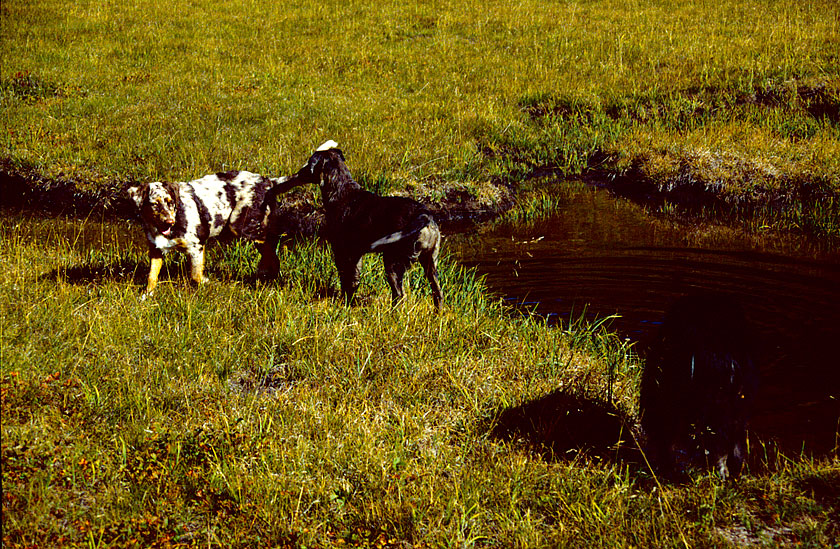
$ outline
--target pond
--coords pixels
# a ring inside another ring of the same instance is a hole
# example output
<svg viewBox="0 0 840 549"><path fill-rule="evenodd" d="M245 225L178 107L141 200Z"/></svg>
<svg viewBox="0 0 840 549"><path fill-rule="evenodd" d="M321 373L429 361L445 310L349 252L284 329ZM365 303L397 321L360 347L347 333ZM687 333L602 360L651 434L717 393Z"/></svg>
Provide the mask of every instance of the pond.
<svg viewBox="0 0 840 549"><path fill-rule="evenodd" d="M476 268L490 289L516 307L530 309L556 323L584 315L591 320L617 314L608 325L633 343L643 357L669 305L682 295L705 290L735 296L758 335L761 387L750 428L763 440L776 440L785 450L826 455L836 448L840 407L840 254L821 252L800 239L761 238L720 227L677 226L649 216L641 207L612 197L606 191L583 189L571 193L556 213L537 222L517 227L501 226L472 235L454 237L446 244L462 264Z"/></svg>

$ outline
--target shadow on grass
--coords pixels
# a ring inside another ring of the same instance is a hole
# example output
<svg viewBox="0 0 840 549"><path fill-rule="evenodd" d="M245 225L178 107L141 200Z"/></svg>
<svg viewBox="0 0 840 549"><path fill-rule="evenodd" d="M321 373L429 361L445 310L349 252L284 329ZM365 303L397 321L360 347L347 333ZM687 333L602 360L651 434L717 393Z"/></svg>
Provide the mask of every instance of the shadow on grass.
<svg viewBox="0 0 840 549"><path fill-rule="evenodd" d="M131 283L140 288L145 288L147 281L149 266L147 262L139 262L132 260L120 260L108 263L96 263L56 268L41 276L42 280L56 281L61 280L71 284L87 285L108 282L116 282ZM231 281L238 282L250 288L254 288L261 284L272 283L282 287L286 282L282 275L274 279L261 276L255 273L240 275L233 275L227 270L210 268L205 271L205 276L212 280L227 282ZM188 286L192 285L189 274L189 264L184 261L169 264L165 263L159 275L158 281L172 281ZM319 290L319 294L323 293L325 297L329 296L329 289Z"/></svg>
<svg viewBox="0 0 840 549"><path fill-rule="evenodd" d="M343 304L344 300L343 296L339 288L327 284L317 283L315 285L314 299L319 300L332 300Z"/></svg>
<svg viewBox="0 0 840 549"><path fill-rule="evenodd" d="M61 280L73 284L83 284L100 283L108 281L125 282L131 282L138 286L145 285L148 272L148 265L143 265L135 261L127 260L121 260L116 262L104 263L86 264L68 267L61 267L54 269L39 278L43 280L56 281ZM161 272L161 279L170 276L165 272Z"/></svg>
<svg viewBox="0 0 840 549"><path fill-rule="evenodd" d="M95 263L89 263L73 266L56 268L41 276L40 279L54 282L61 281L76 285L102 284L107 282L130 283L141 291L146 287L149 268L149 262L124 259L118 261ZM286 286L292 279L282 274L274 278L262 276L255 272L244 274L235 274L223 267L208 266L205 271L205 275L209 280L224 283L238 283L250 289L265 285L275 285L278 289ZM186 289L195 287L190 278L189 262L184 258L171 262L165 261L158 278L159 282L172 282ZM312 283L312 301L327 300L344 306L345 302L340 289L323 282L317 281ZM355 297L353 306L367 305L375 299L375 294L360 293Z"/></svg>
<svg viewBox="0 0 840 549"><path fill-rule="evenodd" d="M820 504L832 508L835 512L840 513L840 470L832 470L823 475L811 475L797 480L793 483L798 489L810 494L812 498Z"/></svg>
<svg viewBox="0 0 840 549"><path fill-rule="evenodd" d="M558 390L536 400L502 411L491 433L495 438L506 440L521 440L532 446L548 460L572 460L580 455L592 457L605 461L644 466L644 459L635 443L633 432L635 421L613 405L563 390Z"/></svg>

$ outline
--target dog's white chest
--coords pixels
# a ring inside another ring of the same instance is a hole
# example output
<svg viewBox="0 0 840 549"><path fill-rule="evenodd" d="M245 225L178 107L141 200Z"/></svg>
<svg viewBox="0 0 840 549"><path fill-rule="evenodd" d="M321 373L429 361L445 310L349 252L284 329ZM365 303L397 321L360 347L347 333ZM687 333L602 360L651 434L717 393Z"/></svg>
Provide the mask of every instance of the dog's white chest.
<svg viewBox="0 0 840 549"><path fill-rule="evenodd" d="M163 252L167 252L176 246L176 242L168 237L159 234L152 237L152 242L156 248Z"/></svg>

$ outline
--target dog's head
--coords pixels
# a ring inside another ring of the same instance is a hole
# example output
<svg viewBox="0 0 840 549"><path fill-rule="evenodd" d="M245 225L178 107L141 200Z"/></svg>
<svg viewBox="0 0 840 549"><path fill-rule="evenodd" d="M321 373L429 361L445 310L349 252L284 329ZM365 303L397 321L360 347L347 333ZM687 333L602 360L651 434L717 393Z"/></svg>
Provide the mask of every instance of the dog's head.
<svg viewBox="0 0 840 549"><path fill-rule="evenodd" d="M337 148L337 143L331 140L322 144L312 155L305 166L290 178L294 185L317 184L326 192L332 192L331 187L339 182L352 181L352 178L346 166L343 152Z"/></svg>
<svg viewBox="0 0 840 549"><path fill-rule="evenodd" d="M346 168L344 163L345 159L343 152L339 149L334 141L330 140L319 146L310 158L305 166L298 172L307 183L316 183L323 187L329 177L325 177L332 173Z"/></svg>
<svg viewBox="0 0 840 549"><path fill-rule="evenodd" d="M144 221L150 226L154 228L164 236L169 236L176 221L176 217L179 200L179 194L173 184L168 182L154 182L130 187L127 190L129 196L136 204Z"/></svg>

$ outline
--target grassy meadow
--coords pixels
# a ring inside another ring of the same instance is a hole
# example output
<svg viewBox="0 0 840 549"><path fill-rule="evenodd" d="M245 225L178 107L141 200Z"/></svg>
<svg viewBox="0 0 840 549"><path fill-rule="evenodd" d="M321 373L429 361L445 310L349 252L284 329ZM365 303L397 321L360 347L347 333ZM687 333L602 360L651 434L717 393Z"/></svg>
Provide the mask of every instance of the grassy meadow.
<svg viewBox="0 0 840 549"><path fill-rule="evenodd" d="M156 296L141 300L148 262L139 227L129 222L7 214L0 221L0 384L2 395L2 547L448 547L833 545L840 537L838 456L784 456L766 441L753 440L748 475L730 484L700 473L684 484L662 484L649 470L634 438L640 360L628 344L597 325L581 322L555 327L503 307L475 276L444 253L441 268L445 308L436 316L419 269L410 271L407 301L392 309L379 260L366 259L360 304L350 309L336 299L337 277L327 249L312 239L283 245L280 282L264 284L251 281L258 255L247 242L214 247L208 252L208 285L190 288L184 261L168 260ZM81 193L118 189L126 181L186 180L219 170L244 169L277 176L298 169L322 140L338 140L356 177L367 187L436 202L470 197L494 206L535 173L628 175L664 187L685 183L706 185L737 203L768 200L757 228L768 226L836 236L840 230L840 62L840 16L832 0L618 1L424 2L213 0L191 2L2 0L0 9L0 171L44 184L70 180ZM498 222L523 224L558 207L557 196L539 189Z"/></svg>
<svg viewBox="0 0 840 549"><path fill-rule="evenodd" d="M125 180L190 179L215 171L235 168L280 175L298 168L318 144L330 137L343 145L352 169L362 180L381 189L436 201L465 194L491 205L504 198L508 188L536 171L551 170L565 177L596 169L610 175L626 173L664 189L686 184L721 193L730 206L761 217L759 224L837 235L840 215L840 62L840 20L834 0L737 0L687 2L614 0L583 2L375 2L365 1L280 3L254 0L200 1L187 6L161 0L42 2L8 0L2 6L0 158L6 171L48 182L57 178L73 181L81 189L117 188Z"/></svg>
<svg viewBox="0 0 840 549"><path fill-rule="evenodd" d="M197 289L188 286L184 262L168 262L156 296L141 300L147 259L131 225L8 217L1 222L0 278L3 520L3 547L320 547L338 545L377 547L697 546L751 543L828 545L840 534L836 518L839 471L836 458L785 457L754 439L749 475L727 484L701 473L684 485L661 485L648 468L633 439L639 362L627 344L598 327L581 323L549 329L535 317L508 314L473 275L445 257L441 264L446 306L436 317L420 268L410 271L408 298L393 309L379 262L367 261L359 306L349 309L333 297L337 281L327 250L311 240L282 248L282 281L266 285L250 282L258 255L247 243L213 247L208 263L211 282Z"/></svg>

